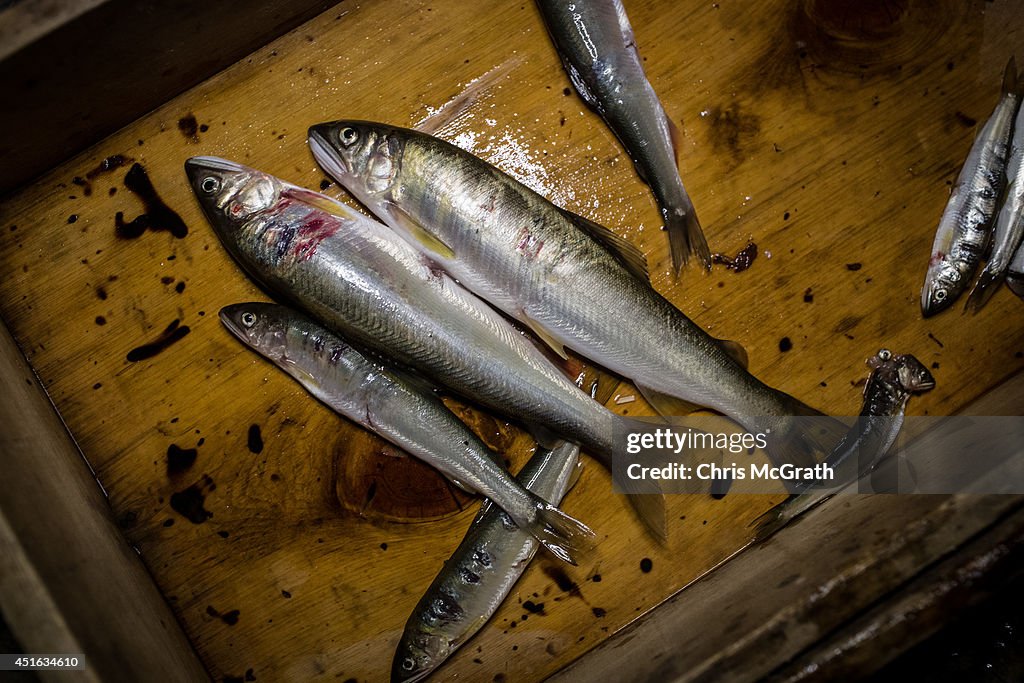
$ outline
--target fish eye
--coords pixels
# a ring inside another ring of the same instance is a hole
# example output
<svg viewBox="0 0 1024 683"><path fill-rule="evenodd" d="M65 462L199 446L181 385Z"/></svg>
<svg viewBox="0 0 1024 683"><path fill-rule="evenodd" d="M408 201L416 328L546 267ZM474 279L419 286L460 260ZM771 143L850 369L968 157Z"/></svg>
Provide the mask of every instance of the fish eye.
<svg viewBox="0 0 1024 683"><path fill-rule="evenodd" d="M240 320L245 327L250 328L254 326L256 322L256 316L251 312L247 311L241 314Z"/></svg>
<svg viewBox="0 0 1024 683"><path fill-rule="evenodd" d="M407 657L403 659L401 666L406 671L412 671L415 667L415 661L411 657Z"/></svg>
<svg viewBox="0 0 1024 683"><path fill-rule="evenodd" d="M934 293L934 297L936 301L941 302L946 298L947 294L946 289L937 289Z"/></svg>
<svg viewBox="0 0 1024 683"><path fill-rule="evenodd" d="M219 179L213 176L206 176L200 183L200 189L207 194L212 194L218 191L221 185Z"/></svg>
<svg viewBox="0 0 1024 683"><path fill-rule="evenodd" d="M339 131L338 136L340 143L346 146L350 145L356 141L358 137L358 131L351 127L344 127Z"/></svg>
<svg viewBox="0 0 1024 683"><path fill-rule="evenodd" d="M878 353L878 358L882 361L889 361L892 356L891 352L887 349L881 349Z"/></svg>

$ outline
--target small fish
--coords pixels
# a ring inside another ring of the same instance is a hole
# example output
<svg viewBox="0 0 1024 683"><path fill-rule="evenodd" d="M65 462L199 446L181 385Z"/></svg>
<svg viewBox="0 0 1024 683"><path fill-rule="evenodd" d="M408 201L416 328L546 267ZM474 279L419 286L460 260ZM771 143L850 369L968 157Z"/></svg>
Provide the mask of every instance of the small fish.
<svg viewBox="0 0 1024 683"><path fill-rule="evenodd" d="M1024 242L1017 249L1009 266L1006 277L1007 283L1010 289L1021 298L1024 298Z"/></svg>
<svg viewBox="0 0 1024 683"><path fill-rule="evenodd" d="M969 284L990 242L992 224L1003 185L1012 126L1020 100L1015 62L1012 57L1005 68L1000 101L977 136L952 191L936 233L928 269L922 291L921 308L923 316L927 318L951 306Z"/></svg>
<svg viewBox="0 0 1024 683"><path fill-rule="evenodd" d="M976 314L992 296L1009 269L1010 264L1024 237L1024 107L1019 106L1014 124L1009 156L1006 168L1006 195L995 222L992 251L967 301L967 306Z"/></svg>
<svg viewBox="0 0 1024 683"><path fill-rule="evenodd" d="M820 504L832 496L838 482L852 482L867 475L879 460L892 448L903 424L906 405L912 395L931 390L935 384L934 378L926 367L912 355L895 355L885 348L866 361L872 371L864 387L862 408L859 417L848 433L828 456L825 461L836 473L836 481L801 483L787 500L767 512L754 522L758 528L754 540L760 540L780 529L798 516ZM831 490L812 490L817 487L829 487Z"/></svg>
<svg viewBox="0 0 1024 683"><path fill-rule="evenodd" d="M194 193L223 244L242 267L268 290L285 298L355 344L403 368L409 368L468 399L525 424L546 444L554 434L578 444L610 468L618 434L631 429L631 421L606 409L578 387L504 317L469 292L380 223L324 195L306 190L254 169L213 157L196 157L185 164ZM663 539L667 533L663 496L642 493L628 497L649 529ZM626 480L622 490L637 493L638 485Z"/></svg>
<svg viewBox="0 0 1024 683"><path fill-rule="evenodd" d="M677 274L693 253L707 270L711 267L711 255L691 200L680 178L678 166L679 132L666 114L656 93L646 77L627 15L620 0L589 0L578 2L559 0L538 0L538 6L572 83L584 101L600 114L630 155L641 178L649 184L658 202L669 238L673 263Z"/></svg>
<svg viewBox="0 0 1024 683"><path fill-rule="evenodd" d="M443 567L409 617L393 660L391 683L410 683L421 680L432 672L482 628L506 598L536 553L538 546L534 539L514 526L500 509L485 502L462 542ZM578 477L578 447L563 442L551 450L539 449L517 475L517 480L532 492L556 506Z"/></svg>
<svg viewBox="0 0 1024 683"><path fill-rule="evenodd" d="M420 132L377 123L342 120L313 126L308 136L315 158L331 176L428 259L477 295L524 324L563 358L566 347L633 382L662 415L680 415L702 405L730 416L752 432L769 431L769 452L782 462L808 462L813 452L829 450L846 430L841 424L824 436L795 433L793 415L821 414L786 394L765 385L746 370L746 353L737 343L713 338L650 286L644 256L628 242L603 227L560 208L505 173L460 148Z"/></svg>
<svg viewBox="0 0 1024 683"><path fill-rule="evenodd" d="M299 382L311 394L338 412L441 471L465 490L485 495L505 512L514 524L565 562L577 564L572 555L587 547L594 534L589 528L527 490L510 476L495 454L433 394L424 391L353 348L347 342L304 315L280 305L254 302L226 306L220 310L220 319L227 329L248 347L267 358Z"/></svg>

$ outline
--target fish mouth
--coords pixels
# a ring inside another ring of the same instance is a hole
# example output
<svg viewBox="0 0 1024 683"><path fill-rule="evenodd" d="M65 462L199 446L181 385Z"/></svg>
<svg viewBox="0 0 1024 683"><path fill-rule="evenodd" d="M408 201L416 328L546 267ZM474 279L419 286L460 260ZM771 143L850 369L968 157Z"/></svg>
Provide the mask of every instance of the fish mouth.
<svg viewBox="0 0 1024 683"><path fill-rule="evenodd" d="M237 163L221 158L213 156L197 156L188 159L185 163L185 170L189 178L194 181L199 175L205 172L214 171L225 173L236 173L244 171L245 167Z"/></svg>
<svg viewBox="0 0 1024 683"><path fill-rule="evenodd" d="M308 130L308 142L314 157L320 165L326 169L328 173L338 179L348 174L348 167L340 155L329 142L330 131L333 124L322 123L311 126Z"/></svg>
<svg viewBox="0 0 1024 683"><path fill-rule="evenodd" d="M246 336L240 321L241 314L248 305L239 303L225 306L221 308L218 314L223 325L236 337L244 341Z"/></svg>

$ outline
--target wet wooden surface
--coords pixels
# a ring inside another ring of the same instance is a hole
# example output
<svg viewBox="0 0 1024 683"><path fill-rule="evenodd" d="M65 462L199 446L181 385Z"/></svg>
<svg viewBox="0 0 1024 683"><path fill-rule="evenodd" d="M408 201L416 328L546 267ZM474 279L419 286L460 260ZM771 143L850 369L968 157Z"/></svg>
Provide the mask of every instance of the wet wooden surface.
<svg viewBox="0 0 1024 683"><path fill-rule="evenodd" d="M681 167L713 250L734 253L754 238L759 256L746 272L691 272L674 282L654 202L613 137L572 91L533 4L437 2L342 4L77 156L0 204L0 312L104 485L125 535L136 546L215 679L252 673L259 680L332 678L382 681L407 614L460 538L475 510L393 450L336 417L222 331L215 312L230 302L264 297L223 252L187 188L181 163L197 153L230 157L315 189L325 180L304 144L309 124L345 116L414 125L481 79L479 99L439 132L513 173L567 208L604 223L638 244L651 261L654 285L712 334L744 343L755 375L818 408L839 415L857 411L864 360L883 346L916 355L930 366L939 386L911 404L911 413L952 413L1024 366L1024 304L1005 289L974 319L952 311L923 322L918 309L919 290L937 220L978 125L995 105L1003 65L1020 42L1024 9L1014 2L773 2L754 12L744 3L627 3L649 77L684 134ZM778 499L768 497L673 496L667 547L648 539L625 504L610 496L608 476L591 462L564 507L598 530L602 543L592 559L576 570L543 558L532 566L495 618L443 671L475 680L535 680L558 670L735 552L749 536L747 524ZM123 181L135 161L145 167L158 195L189 227L184 238L153 229L132 240L115 236L115 215L127 223L147 209ZM471 422L519 466L530 443L513 427L480 417ZM602 382L602 396L617 412L646 413L631 386ZM174 341L153 356L132 351L162 338ZM129 162L105 171L101 162L115 154ZM544 614L530 614L520 603L544 603Z"/></svg>

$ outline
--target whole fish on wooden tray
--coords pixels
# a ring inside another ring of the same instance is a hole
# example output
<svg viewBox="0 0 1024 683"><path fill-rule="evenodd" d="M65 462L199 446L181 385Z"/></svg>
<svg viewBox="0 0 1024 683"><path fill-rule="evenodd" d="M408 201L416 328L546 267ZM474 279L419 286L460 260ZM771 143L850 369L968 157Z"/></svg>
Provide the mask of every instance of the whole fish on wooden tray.
<svg viewBox="0 0 1024 683"><path fill-rule="evenodd" d="M826 486L835 487L836 482L852 482L868 474L872 468L892 448L903 424L906 406L911 396L931 390L935 385L934 378L926 367L913 355L905 354L895 355L885 348L866 361L872 371L864 387L862 408L859 417L848 433L824 461L837 472L835 482L822 482ZM809 482L787 500L770 510L755 522L758 528L755 540L764 538L786 525L793 519L823 502L835 494L832 490L813 490L814 484Z"/></svg>
<svg viewBox="0 0 1024 683"><path fill-rule="evenodd" d="M712 267L711 255L692 202L680 178L678 167L679 132L666 113L656 93L646 77L630 24L621 0L537 0L539 8L572 83L584 101L601 115L630 155L641 178L649 184L658 202L669 239L674 268L677 273L693 253L705 269Z"/></svg>
<svg viewBox="0 0 1024 683"><path fill-rule="evenodd" d="M426 392L353 348L350 344L306 316L281 305L254 302L230 305L221 309L220 318L225 327L243 343L278 366L329 407L438 469L462 488L485 496L506 512L515 525L534 538L562 560L575 564L573 554L587 547L593 534L588 528L524 488L510 476L494 453L434 395Z"/></svg>
<svg viewBox="0 0 1024 683"><path fill-rule="evenodd" d="M289 299L353 342L497 412L526 424L547 443L552 433L578 444L610 468L617 434L632 422L610 411L592 399L550 362L536 346L499 314L427 260L384 225L324 195L300 188L254 169L213 157L196 157L185 164L195 194L225 247L251 276L269 290ZM644 494L628 496L643 521L661 538L666 536L663 496ZM639 491L629 480L621 482L625 493Z"/></svg>
<svg viewBox="0 0 1024 683"><path fill-rule="evenodd" d="M805 464L815 450L828 451L846 430L837 422L824 435L799 433L791 416L821 414L782 392L766 386L746 370L746 352L736 343L712 338L663 297L649 284L644 257L636 248L607 229L560 208L505 173L460 148L420 132L377 123L340 121L312 126L308 137L315 157L330 175L424 255L482 298L527 325L557 352L564 355L563 344L598 364L633 381L664 416L692 411L695 404L725 413L751 431L768 431L769 452L780 461Z"/></svg>
<svg viewBox="0 0 1024 683"><path fill-rule="evenodd" d="M989 244L998 200L1003 187L1012 125L1020 102L1015 61L1011 58L1005 69L1000 101L978 134L954 186L937 230L921 296L921 310L925 318L948 308L966 290Z"/></svg>
<svg viewBox="0 0 1024 683"><path fill-rule="evenodd" d="M538 546L533 538L514 526L500 509L485 502L462 542L443 567L409 617L393 660L391 679L393 683L413 683L429 675L482 628L506 598L536 553ZM563 442L550 450L539 448L518 474L517 479L527 489L556 506L575 481L579 466L577 446Z"/></svg>
<svg viewBox="0 0 1024 683"><path fill-rule="evenodd" d="M1008 271L1010 264L1024 237L1024 107L1018 105L1018 111L1014 122L1008 161L1006 167L1006 192L994 226L991 253L968 299L967 306L977 313L994 293Z"/></svg>

